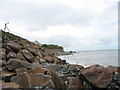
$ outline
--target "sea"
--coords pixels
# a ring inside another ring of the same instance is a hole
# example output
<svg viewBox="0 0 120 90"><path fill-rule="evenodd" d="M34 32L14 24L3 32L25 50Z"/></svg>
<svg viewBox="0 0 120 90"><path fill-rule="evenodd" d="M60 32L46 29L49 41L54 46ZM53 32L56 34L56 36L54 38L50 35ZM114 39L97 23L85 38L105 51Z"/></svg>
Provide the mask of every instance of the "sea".
<svg viewBox="0 0 120 90"><path fill-rule="evenodd" d="M118 66L118 50L98 50L94 51L83 51L77 52L71 55L67 55L57 56L60 58L67 61L68 63L73 64L78 64L83 66L86 67L97 64L104 66L109 66L110 65L114 66Z"/></svg>

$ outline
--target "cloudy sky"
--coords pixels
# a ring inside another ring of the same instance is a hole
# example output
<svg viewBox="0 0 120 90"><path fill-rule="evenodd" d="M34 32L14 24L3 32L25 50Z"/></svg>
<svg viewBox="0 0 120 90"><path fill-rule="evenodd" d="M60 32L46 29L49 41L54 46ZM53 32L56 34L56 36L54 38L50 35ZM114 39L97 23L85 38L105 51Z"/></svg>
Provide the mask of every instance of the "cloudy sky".
<svg viewBox="0 0 120 90"><path fill-rule="evenodd" d="M118 46L118 17L118 1L120 0L0 0L0 29L4 29L4 23L8 21L9 21L9 25L8 26L11 32L18 35L23 37L31 41L33 41L37 40L41 43L54 44L62 45L65 49L66 50L74 50L78 51L85 50L91 50L112 49L116 49Z"/></svg>

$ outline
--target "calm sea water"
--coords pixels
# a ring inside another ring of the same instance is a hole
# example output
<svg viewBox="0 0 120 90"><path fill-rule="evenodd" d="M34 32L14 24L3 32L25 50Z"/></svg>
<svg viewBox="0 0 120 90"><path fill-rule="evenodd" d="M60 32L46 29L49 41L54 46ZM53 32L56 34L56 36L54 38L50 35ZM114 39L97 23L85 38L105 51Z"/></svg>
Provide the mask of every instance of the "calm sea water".
<svg viewBox="0 0 120 90"><path fill-rule="evenodd" d="M65 60L71 64L77 64L85 66L91 66L89 65L99 64L105 66L111 65L116 66L118 66L118 51L116 50L103 50L99 51L84 51L78 52L72 55L66 55L60 56L58 57Z"/></svg>

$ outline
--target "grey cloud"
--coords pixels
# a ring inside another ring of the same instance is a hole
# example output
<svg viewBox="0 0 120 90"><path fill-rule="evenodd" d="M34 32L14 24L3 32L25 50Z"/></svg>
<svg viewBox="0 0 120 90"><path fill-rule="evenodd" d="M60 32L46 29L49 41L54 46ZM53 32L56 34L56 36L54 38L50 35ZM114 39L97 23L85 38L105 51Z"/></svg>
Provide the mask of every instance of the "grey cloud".
<svg viewBox="0 0 120 90"><path fill-rule="evenodd" d="M94 18L94 14L89 11L85 8L81 11L82 10L78 11L75 11L69 7L59 3L46 3L42 4L38 3L39 4L29 3L5 3L5 2L0 4L1 8L5 11L10 13L4 14L3 12L3 16L4 18L2 19L5 19L9 17L11 21L16 22L23 22L31 25L33 26L28 29L35 30L46 29L48 27L52 25L58 25L69 24L83 26L88 26L90 24L91 20L95 19Z"/></svg>

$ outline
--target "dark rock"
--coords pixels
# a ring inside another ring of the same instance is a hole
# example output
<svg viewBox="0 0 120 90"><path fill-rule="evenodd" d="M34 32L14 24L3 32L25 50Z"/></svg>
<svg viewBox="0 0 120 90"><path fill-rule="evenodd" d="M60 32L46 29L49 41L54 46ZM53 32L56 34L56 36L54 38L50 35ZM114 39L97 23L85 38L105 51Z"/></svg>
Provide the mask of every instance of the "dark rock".
<svg viewBox="0 0 120 90"><path fill-rule="evenodd" d="M31 68L31 64L17 59L10 59L5 66L8 70L13 70L21 68L25 68L30 69Z"/></svg>
<svg viewBox="0 0 120 90"><path fill-rule="evenodd" d="M15 42L12 41L6 44L16 53L23 47Z"/></svg>
<svg viewBox="0 0 120 90"><path fill-rule="evenodd" d="M23 49L20 51L23 55L28 61L28 62L32 63L34 59L34 57L27 49Z"/></svg>
<svg viewBox="0 0 120 90"><path fill-rule="evenodd" d="M101 88L106 88L107 85L111 82L112 78L111 77L113 74L113 72L117 71L117 68L111 67L110 66L106 68L102 66L98 65L95 65L88 67L80 70L81 73L91 82L96 86L97 86Z"/></svg>
<svg viewBox="0 0 120 90"><path fill-rule="evenodd" d="M80 77L67 77L68 81L68 86L67 86L69 89L73 89L77 90L85 88L82 82L79 78Z"/></svg>

